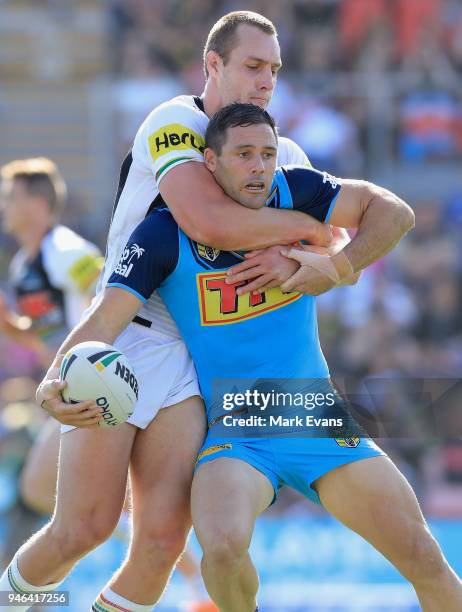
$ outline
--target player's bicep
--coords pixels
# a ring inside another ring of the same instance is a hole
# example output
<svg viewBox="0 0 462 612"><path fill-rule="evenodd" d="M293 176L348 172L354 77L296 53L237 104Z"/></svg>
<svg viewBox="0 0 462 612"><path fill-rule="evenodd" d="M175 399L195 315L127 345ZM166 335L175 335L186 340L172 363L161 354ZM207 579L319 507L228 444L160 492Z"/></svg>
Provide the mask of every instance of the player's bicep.
<svg viewBox="0 0 462 612"><path fill-rule="evenodd" d="M164 176L159 185L160 194L167 205L176 221L186 234L193 235L196 224L200 222L202 214L206 214L207 210L221 201L225 196L223 191L203 163L189 162L175 167Z"/></svg>
<svg viewBox="0 0 462 612"><path fill-rule="evenodd" d="M338 194L330 214L329 223L337 227L350 228L355 228L359 227L362 217L370 200L370 190L367 182L358 180L348 179L342 179L341 188Z"/></svg>

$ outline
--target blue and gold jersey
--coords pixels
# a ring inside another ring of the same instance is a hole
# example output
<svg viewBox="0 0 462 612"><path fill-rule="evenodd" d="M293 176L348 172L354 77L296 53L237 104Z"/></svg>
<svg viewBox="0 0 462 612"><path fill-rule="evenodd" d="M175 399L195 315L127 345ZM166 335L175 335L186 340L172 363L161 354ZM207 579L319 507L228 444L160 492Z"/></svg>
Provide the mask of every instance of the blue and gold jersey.
<svg viewBox="0 0 462 612"><path fill-rule="evenodd" d="M237 295L236 290L239 285L229 285L225 283L227 269L243 260L240 254L220 251L193 241L180 230L167 209L153 210L135 229L115 270L109 279L107 286L121 287L133 293L143 302L149 300L156 289L160 294L183 336L195 363L206 406L210 408L213 380L221 378L327 378L329 373L320 345L318 335L315 298L297 293L283 294L279 288L270 289L259 295ZM272 207L300 210L323 222L327 222L340 190L338 181L325 173L299 166L288 166L277 169L267 204Z"/></svg>

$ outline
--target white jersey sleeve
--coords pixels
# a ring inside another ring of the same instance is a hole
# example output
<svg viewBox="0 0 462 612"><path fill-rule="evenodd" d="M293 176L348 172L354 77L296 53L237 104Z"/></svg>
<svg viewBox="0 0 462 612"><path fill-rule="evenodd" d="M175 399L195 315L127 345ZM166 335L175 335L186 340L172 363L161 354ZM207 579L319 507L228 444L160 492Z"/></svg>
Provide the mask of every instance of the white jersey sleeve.
<svg viewBox="0 0 462 612"><path fill-rule="evenodd" d="M46 236L42 244L42 255L44 267L52 284L59 289L84 294L91 294L102 267L102 258L98 247L65 226L57 226Z"/></svg>
<svg viewBox="0 0 462 612"><path fill-rule="evenodd" d="M118 189L108 238L105 267L97 289L102 290L116 265L131 233L146 215L151 206L155 206L161 201L158 185L163 177L173 168L188 161L203 162L204 137L208 121L207 117L194 97L185 95L174 98L158 106L150 113L137 132L133 146L122 165Z"/></svg>
<svg viewBox="0 0 462 612"><path fill-rule="evenodd" d="M300 146L290 139L285 137L278 137L278 165L303 165L311 168L312 166L307 156Z"/></svg>
<svg viewBox="0 0 462 612"><path fill-rule="evenodd" d="M164 176L173 168L183 163L191 161L203 162L203 156L205 145L204 135L208 122L207 116L193 103L191 96L180 96L159 106L152 111L141 127L135 140L135 151L138 146L143 147L158 186Z"/></svg>

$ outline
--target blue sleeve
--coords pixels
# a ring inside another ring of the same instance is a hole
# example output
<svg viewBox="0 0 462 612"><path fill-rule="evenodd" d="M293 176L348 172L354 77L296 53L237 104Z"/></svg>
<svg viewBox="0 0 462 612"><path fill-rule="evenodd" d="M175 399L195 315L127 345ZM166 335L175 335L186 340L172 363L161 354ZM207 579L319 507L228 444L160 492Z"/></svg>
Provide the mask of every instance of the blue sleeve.
<svg viewBox="0 0 462 612"><path fill-rule="evenodd" d="M288 186L292 199L293 209L302 211L312 216L322 222L328 222L341 186L337 179L326 172L321 172L314 169L301 166L283 166L282 170Z"/></svg>
<svg viewBox="0 0 462 612"><path fill-rule="evenodd" d="M126 245L123 253L115 269L108 280L107 286L120 287L132 293L142 301L146 302L152 294L175 268L177 264L179 255L179 248L178 227L171 214L166 208L159 210L154 210L135 228Z"/></svg>

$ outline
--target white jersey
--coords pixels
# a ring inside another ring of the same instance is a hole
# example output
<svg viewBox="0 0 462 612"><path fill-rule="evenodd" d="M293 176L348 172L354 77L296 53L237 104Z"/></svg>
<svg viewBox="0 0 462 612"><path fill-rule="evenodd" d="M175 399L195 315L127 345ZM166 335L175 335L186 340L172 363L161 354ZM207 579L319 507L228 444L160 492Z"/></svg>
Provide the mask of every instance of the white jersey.
<svg viewBox="0 0 462 612"><path fill-rule="evenodd" d="M198 97L183 95L161 104L150 113L136 134L132 150L122 164L119 186L109 232L105 266L98 285L98 292L103 290L109 277L119 261L123 266L132 254L123 252L128 239L135 228L144 218L151 208L164 203L159 193L159 184L168 172L180 164L193 161L204 163L205 133L209 120L204 111L202 100ZM139 312L140 316L152 322L152 329L171 337L181 338L177 328L160 298L155 294L148 304L142 307ZM310 164L305 154L299 146L289 139L280 136L278 146L278 165L295 164L303 165Z"/></svg>
<svg viewBox="0 0 462 612"><path fill-rule="evenodd" d="M24 250L20 249L12 259L9 270L10 282L15 291L18 311L32 320L32 328L40 333L47 334L61 330L72 329L78 322L84 309L88 304L88 296L92 294L101 268L101 253L97 247L67 227L59 225L50 230L42 240L38 254L31 260Z"/></svg>

